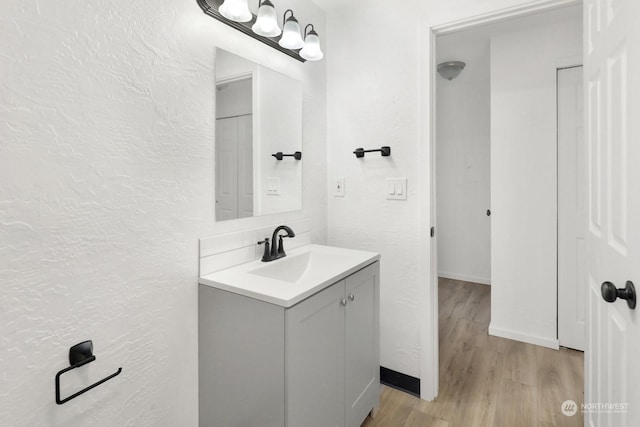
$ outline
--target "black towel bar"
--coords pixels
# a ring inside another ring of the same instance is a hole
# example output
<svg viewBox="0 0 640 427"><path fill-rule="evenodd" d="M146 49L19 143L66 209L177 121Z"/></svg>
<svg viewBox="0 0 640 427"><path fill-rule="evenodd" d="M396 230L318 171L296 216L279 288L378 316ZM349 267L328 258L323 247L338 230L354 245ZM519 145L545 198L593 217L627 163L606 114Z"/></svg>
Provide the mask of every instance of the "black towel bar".
<svg viewBox="0 0 640 427"><path fill-rule="evenodd" d="M381 155L385 157L390 156L391 152L391 148L388 146L384 146L379 149L376 149L366 150L363 148L356 148L356 149L353 153L355 154L357 158L361 158L365 156L365 153L376 152L381 152Z"/></svg>
<svg viewBox="0 0 640 427"><path fill-rule="evenodd" d="M284 157L293 157L297 160L301 160L302 154L300 151L296 151L295 153L291 154L283 154L281 151L271 155L274 157L278 160L283 160Z"/></svg>

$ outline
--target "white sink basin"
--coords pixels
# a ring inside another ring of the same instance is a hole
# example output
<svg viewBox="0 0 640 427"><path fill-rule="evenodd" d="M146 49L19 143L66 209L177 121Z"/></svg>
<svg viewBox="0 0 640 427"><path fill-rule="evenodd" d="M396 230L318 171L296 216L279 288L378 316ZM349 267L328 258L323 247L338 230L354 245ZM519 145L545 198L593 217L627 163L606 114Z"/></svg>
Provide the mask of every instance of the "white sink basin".
<svg viewBox="0 0 640 427"><path fill-rule="evenodd" d="M313 252L306 252L281 259L278 263L271 262L259 267L248 273L272 279L274 279L294 283L298 282L303 275L308 271Z"/></svg>
<svg viewBox="0 0 640 427"><path fill-rule="evenodd" d="M308 251L289 255L282 259L275 261L266 263L248 273L268 278L293 283L299 283L306 278L320 277L324 271L329 271L339 265L344 265L343 255L332 253L332 249L340 249L318 246L309 245Z"/></svg>
<svg viewBox="0 0 640 427"><path fill-rule="evenodd" d="M200 278L200 283L258 299L285 307L289 307L379 259L380 255L376 253L318 245L308 245L290 251L285 258L265 263L258 260L207 275Z"/></svg>

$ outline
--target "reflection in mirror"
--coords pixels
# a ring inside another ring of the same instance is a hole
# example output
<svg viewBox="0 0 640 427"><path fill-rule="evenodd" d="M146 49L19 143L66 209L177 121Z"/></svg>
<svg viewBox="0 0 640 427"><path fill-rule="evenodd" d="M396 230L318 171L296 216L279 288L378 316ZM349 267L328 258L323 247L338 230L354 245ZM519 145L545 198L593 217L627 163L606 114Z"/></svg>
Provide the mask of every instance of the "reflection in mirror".
<svg viewBox="0 0 640 427"><path fill-rule="evenodd" d="M278 160L272 155L278 152L291 153L302 150L302 88L299 81L220 49L216 49L216 92L215 173L216 220L221 221L302 209L302 161L293 157L285 157Z"/></svg>
<svg viewBox="0 0 640 427"><path fill-rule="evenodd" d="M252 74L225 79L221 79L216 82L216 134L215 138L216 180L216 220L225 220L249 217L253 217L253 143L252 132L253 128L252 99Z"/></svg>

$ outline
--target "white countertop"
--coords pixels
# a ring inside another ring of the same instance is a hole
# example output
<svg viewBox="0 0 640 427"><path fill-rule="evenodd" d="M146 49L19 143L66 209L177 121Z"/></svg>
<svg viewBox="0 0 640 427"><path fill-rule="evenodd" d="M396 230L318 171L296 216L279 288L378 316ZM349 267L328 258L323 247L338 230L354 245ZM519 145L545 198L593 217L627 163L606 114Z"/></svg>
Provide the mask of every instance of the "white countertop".
<svg viewBox="0 0 640 427"><path fill-rule="evenodd" d="M287 252L287 256L278 260L267 262L258 260L243 264L200 277L199 282L201 284L228 291L285 307L290 307L336 282L380 259L380 254L371 252L318 245L306 245Z"/></svg>

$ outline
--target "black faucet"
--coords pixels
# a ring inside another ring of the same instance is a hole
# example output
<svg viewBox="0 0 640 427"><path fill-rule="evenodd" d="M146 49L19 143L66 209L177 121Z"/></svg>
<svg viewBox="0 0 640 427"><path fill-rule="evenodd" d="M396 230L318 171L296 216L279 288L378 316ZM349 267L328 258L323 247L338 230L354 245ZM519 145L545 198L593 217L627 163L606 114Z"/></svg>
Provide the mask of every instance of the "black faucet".
<svg viewBox="0 0 640 427"><path fill-rule="evenodd" d="M295 233L290 227L283 225L277 227L274 231L272 235L271 242L271 246L269 238L266 238L262 241L258 242L258 244L265 244L265 250L262 259L263 262L268 262L287 256L284 250L283 241L283 237L291 238L295 237ZM282 230L286 231L287 235L277 235ZM276 244L276 237L280 238Z"/></svg>

